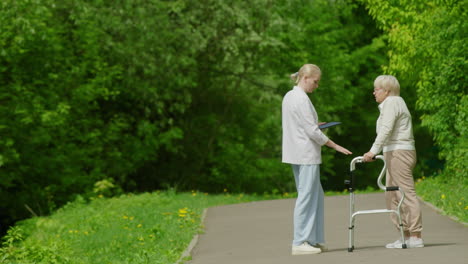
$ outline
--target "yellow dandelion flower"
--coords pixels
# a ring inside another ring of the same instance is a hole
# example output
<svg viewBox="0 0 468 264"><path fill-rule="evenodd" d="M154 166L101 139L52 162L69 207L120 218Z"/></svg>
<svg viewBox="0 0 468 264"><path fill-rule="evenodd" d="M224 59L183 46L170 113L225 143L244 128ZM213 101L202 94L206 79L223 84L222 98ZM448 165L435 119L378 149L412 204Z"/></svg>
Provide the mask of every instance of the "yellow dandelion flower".
<svg viewBox="0 0 468 264"><path fill-rule="evenodd" d="M99 197L97 198L101 198L105 197L101 194L97 196Z"/></svg>
<svg viewBox="0 0 468 264"><path fill-rule="evenodd" d="M458 205L462 205L462 203L460 202L458 202Z"/></svg>
<svg viewBox="0 0 468 264"><path fill-rule="evenodd" d="M187 208L183 208L178 210L179 214L187 214L188 210L187 212Z"/></svg>
<svg viewBox="0 0 468 264"><path fill-rule="evenodd" d="M142 224L138 224L137 227L137 228L141 228L142 226Z"/></svg>
<svg viewBox="0 0 468 264"><path fill-rule="evenodd" d="M154 238L154 235L152 234L149 235L150 238Z"/></svg>
<svg viewBox="0 0 468 264"><path fill-rule="evenodd" d="M74 231L73 230L69 230L69 233L73 233Z"/></svg>
<svg viewBox="0 0 468 264"><path fill-rule="evenodd" d="M140 241L144 241L144 238L142 237L138 237L139 242Z"/></svg>
<svg viewBox="0 0 468 264"><path fill-rule="evenodd" d="M446 198L445 194L442 194L441 197L441 199L445 199Z"/></svg>
<svg viewBox="0 0 468 264"><path fill-rule="evenodd" d="M179 217L186 217L186 214L179 214Z"/></svg>
<svg viewBox="0 0 468 264"><path fill-rule="evenodd" d="M192 196L196 196L198 194L196 193L192 193Z"/></svg>
<svg viewBox="0 0 468 264"><path fill-rule="evenodd" d="M134 216L132 216L128 218L130 219L128 220L133 220L134 218Z"/></svg>
<svg viewBox="0 0 468 264"><path fill-rule="evenodd" d="M467 207L466 205L464 209L467 210L468 210L468 204Z"/></svg>
<svg viewBox="0 0 468 264"><path fill-rule="evenodd" d="M223 191L226 192L228 191L225 187Z"/></svg>
<svg viewBox="0 0 468 264"><path fill-rule="evenodd" d="M128 219L128 216L124 215L122 218L124 219Z"/></svg>
<svg viewBox="0 0 468 264"><path fill-rule="evenodd" d="M89 235L89 234L86 230L84 233L85 235Z"/></svg>

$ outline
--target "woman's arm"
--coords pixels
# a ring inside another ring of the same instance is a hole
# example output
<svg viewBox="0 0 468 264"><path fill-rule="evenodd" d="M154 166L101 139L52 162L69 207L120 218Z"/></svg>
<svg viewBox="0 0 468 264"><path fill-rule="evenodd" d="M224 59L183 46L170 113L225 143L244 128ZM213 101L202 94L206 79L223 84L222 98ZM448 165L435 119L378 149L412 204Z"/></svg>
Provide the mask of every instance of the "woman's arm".
<svg viewBox="0 0 468 264"><path fill-rule="evenodd" d="M398 113L396 101L394 100L389 100L383 104L382 115L380 122L380 126L378 127L377 136L370 150L375 155L381 152L385 143L389 140L391 134L394 128Z"/></svg>
<svg viewBox="0 0 468 264"><path fill-rule="evenodd" d="M300 123L301 126L304 130L308 137L314 141L321 146L327 143L328 137L319 129L316 117L317 114L313 112L314 110L312 105L308 98L304 98L301 102L298 107L298 111Z"/></svg>
<svg viewBox="0 0 468 264"><path fill-rule="evenodd" d="M336 150L337 151L346 155L352 154L352 152L351 152L345 148L335 143L331 140L328 140L325 145L331 148Z"/></svg>
<svg viewBox="0 0 468 264"><path fill-rule="evenodd" d="M363 156L363 162L371 162L376 155L382 151L384 145L388 140L394 128L398 113L396 101L387 99L382 108L382 116L380 122L381 125L378 127L377 136L369 152L365 153Z"/></svg>

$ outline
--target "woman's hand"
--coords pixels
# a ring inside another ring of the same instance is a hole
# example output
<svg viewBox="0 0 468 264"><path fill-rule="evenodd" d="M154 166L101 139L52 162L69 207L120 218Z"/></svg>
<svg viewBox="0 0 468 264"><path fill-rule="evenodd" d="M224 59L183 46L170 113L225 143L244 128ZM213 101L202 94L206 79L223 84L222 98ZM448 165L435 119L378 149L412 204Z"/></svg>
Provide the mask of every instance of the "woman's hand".
<svg viewBox="0 0 468 264"><path fill-rule="evenodd" d="M346 155L348 155L352 154L352 152L343 147L339 145L336 145L336 147L334 149L337 151Z"/></svg>
<svg viewBox="0 0 468 264"><path fill-rule="evenodd" d="M370 162L375 161L374 158L376 155L373 153L369 151L370 152L365 153L363 156L363 161L366 162Z"/></svg>
<svg viewBox="0 0 468 264"><path fill-rule="evenodd" d="M335 143L331 140L328 140L326 144L325 145L336 150L337 151L346 155L352 154L352 152L351 152L345 148L344 148L339 145Z"/></svg>

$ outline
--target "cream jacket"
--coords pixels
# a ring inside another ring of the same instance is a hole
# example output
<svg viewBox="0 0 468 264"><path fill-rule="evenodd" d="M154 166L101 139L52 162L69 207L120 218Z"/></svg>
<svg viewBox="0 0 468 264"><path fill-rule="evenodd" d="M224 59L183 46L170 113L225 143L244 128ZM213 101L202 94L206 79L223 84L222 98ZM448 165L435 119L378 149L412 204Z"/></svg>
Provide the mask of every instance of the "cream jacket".
<svg viewBox="0 0 468 264"><path fill-rule="evenodd" d="M386 152L396 150L415 150L415 144L413 134L411 115L402 97L398 96L389 96L379 105L380 115L378 119L376 128L377 136L370 151L375 154L379 154L381 151Z"/></svg>
<svg viewBox="0 0 468 264"><path fill-rule="evenodd" d="M318 127L318 117L315 109L307 94L297 85L284 96L282 103L282 127L283 131L282 144L282 162L292 164L304 165L305 164L321 164L321 146L325 144L329 139L322 132Z"/></svg>

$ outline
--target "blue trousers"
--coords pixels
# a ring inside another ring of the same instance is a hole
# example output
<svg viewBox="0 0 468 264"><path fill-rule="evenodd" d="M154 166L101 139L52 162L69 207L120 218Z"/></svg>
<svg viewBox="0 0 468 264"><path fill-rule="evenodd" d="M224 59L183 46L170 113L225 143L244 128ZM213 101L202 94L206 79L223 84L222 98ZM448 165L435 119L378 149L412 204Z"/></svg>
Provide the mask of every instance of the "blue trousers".
<svg viewBox="0 0 468 264"><path fill-rule="evenodd" d="M294 213L294 236L293 245L300 246L303 242L307 242L312 245L319 243L324 243L324 193L320 181L320 164L315 164L313 165L292 165L298 196L295 206Z"/></svg>

